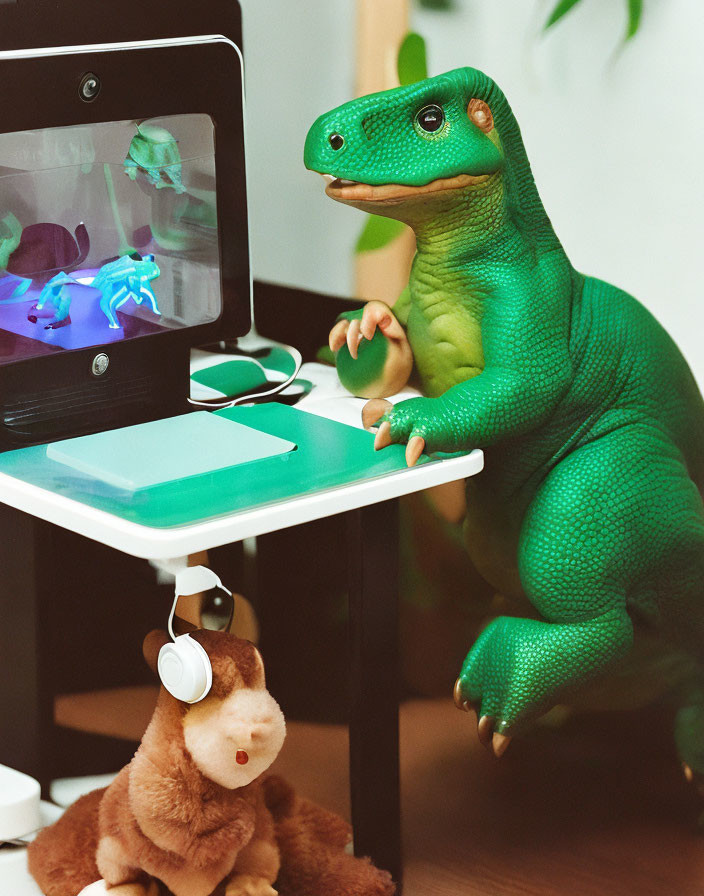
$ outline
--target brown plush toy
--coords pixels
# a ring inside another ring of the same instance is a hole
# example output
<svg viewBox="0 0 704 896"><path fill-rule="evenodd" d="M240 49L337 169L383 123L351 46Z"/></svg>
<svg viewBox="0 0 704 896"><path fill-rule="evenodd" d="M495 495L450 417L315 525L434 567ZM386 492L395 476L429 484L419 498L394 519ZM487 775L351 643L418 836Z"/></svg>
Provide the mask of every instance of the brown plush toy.
<svg viewBox="0 0 704 896"><path fill-rule="evenodd" d="M286 735L283 713L266 689L262 658L253 644L226 633L199 631L192 634L209 655L213 672L212 688L204 700L191 706L175 699L162 687L152 720L135 755L109 787L81 798L52 826L42 832L29 848L29 869L46 896L89 896L108 892L113 896L277 896L391 896L396 891L388 874L345 852L351 833L345 820L299 797L278 777L261 778L279 753ZM145 641L143 653L154 670L160 647L169 640L164 632L152 632Z"/></svg>

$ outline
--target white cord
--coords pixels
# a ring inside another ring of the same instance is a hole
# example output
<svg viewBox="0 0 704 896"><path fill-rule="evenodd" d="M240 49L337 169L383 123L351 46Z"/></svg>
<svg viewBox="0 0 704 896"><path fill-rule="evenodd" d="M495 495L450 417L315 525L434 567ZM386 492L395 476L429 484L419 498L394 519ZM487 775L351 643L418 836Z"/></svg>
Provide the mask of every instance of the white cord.
<svg viewBox="0 0 704 896"><path fill-rule="evenodd" d="M287 380L266 391L240 396L232 400L223 403L198 401L194 399L188 398L189 404L200 407L215 409L231 408L244 403L249 402L257 401L262 398L272 396L280 393L295 381L300 371L301 366L303 362L301 353L294 347L282 344L277 345L289 353L294 361L295 366L293 372Z"/></svg>
<svg viewBox="0 0 704 896"><path fill-rule="evenodd" d="M174 632L173 623L175 612L180 594L176 591L172 605L171 610L168 621L168 631L173 641L175 642L177 637Z"/></svg>

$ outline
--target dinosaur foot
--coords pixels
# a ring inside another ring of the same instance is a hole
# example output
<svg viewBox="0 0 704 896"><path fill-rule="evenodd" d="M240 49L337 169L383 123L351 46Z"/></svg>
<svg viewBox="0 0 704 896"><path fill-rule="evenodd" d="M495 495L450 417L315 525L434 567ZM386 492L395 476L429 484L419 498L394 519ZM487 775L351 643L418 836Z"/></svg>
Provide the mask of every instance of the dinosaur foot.
<svg viewBox="0 0 704 896"><path fill-rule="evenodd" d="M65 318L59 321L54 321L48 324L43 328L46 330L53 330L61 328L67 326L71 324L71 320L70 315Z"/></svg>
<svg viewBox="0 0 704 896"><path fill-rule="evenodd" d="M700 795L704 798L704 774L694 771L686 762L682 762L682 768L685 779L691 786L695 788Z"/></svg>
<svg viewBox="0 0 704 896"><path fill-rule="evenodd" d="M495 724L496 720L490 716L483 716L479 719L477 729L480 742L498 759L504 754L511 742L511 737L500 733L495 730Z"/></svg>
<svg viewBox="0 0 704 896"><path fill-rule="evenodd" d="M458 677L454 690L454 701L459 710L476 713L478 719L477 728L479 740L484 746L498 758L504 754L510 744L512 738L494 730L495 726L495 719L490 716L479 716L480 711L478 705L464 698L462 694L461 681Z"/></svg>
<svg viewBox="0 0 704 896"><path fill-rule="evenodd" d="M704 774L693 770L690 765L683 761L681 765L684 776L688 784L695 789L701 798L704 799ZM704 809L699 816L697 823L697 827L701 835L704 834Z"/></svg>

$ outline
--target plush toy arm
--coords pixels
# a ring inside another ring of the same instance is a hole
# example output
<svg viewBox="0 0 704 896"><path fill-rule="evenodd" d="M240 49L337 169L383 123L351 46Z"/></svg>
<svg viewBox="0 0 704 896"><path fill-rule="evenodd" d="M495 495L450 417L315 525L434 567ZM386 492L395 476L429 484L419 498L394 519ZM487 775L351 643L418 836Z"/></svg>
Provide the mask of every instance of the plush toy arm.
<svg viewBox="0 0 704 896"><path fill-rule="evenodd" d="M160 848L184 857L194 869L211 861L213 853L231 854L236 855L250 840L255 825L254 810L247 800L241 798L239 810L234 813L231 805L226 807L213 800L194 806L184 805L184 794L187 790L178 770L178 756L174 762L171 774L161 774L148 758L138 753L129 767L130 771L129 797L132 810L143 834ZM203 850L200 838L194 836L194 829L207 830L208 850Z"/></svg>
<svg viewBox="0 0 704 896"><path fill-rule="evenodd" d="M263 793L260 789L257 799L255 829L250 841L239 853L226 888L226 896L268 896L277 892L270 886L276 881L280 868L280 856L275 833L273 818L264 801Z"/></svg>

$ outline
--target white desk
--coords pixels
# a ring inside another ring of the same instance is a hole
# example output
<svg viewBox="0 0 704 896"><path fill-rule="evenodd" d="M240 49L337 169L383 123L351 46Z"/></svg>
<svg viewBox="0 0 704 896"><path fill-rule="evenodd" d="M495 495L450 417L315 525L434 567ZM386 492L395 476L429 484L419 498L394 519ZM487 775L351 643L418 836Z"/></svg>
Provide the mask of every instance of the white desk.
<svg viewBox="0 0 704 896"><path fill-rule="evenodd" d="M164 529L138 524L6 474L0 471L0 500L7 505L136 557L148 559L169 559L193 553L393 499L422 490L475 475L483 469L483 453L477 449L469 454L377 476L350 484L267 504L205 521ZM318 364L305 364L300 374L316 382L311 394L296 407L316 415L362 429L361 410L365 401L351 397L337 382L334 370Z"/></svg>

